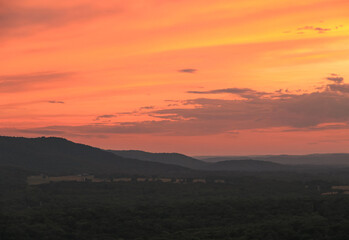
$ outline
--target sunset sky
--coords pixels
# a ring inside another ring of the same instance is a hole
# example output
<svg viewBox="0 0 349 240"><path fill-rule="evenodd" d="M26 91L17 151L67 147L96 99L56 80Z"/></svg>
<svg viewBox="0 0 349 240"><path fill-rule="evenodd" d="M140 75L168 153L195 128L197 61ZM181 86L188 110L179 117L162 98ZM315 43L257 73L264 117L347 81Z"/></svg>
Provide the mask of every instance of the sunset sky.
<svg viewBox="0 0 349 240"><path fill-rule="evenodd" d="M290 154L334 152L349 152L349 0L343 0L233 0L114 0L110 1L78 0L49 1L45 0L0 0L0 134L25 137L56 136L107 149L136 149L158 152L179 152L191 155Z"/></svg>

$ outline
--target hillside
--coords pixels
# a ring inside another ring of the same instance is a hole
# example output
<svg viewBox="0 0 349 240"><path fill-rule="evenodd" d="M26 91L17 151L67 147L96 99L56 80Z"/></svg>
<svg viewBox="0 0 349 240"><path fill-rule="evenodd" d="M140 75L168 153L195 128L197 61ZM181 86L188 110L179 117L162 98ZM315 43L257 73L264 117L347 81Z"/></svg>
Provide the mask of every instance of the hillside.
<svg viewBox="0 0 349 240"><path fill-rule="evenodd" d="M85 173L89 173L97 175L131 175L184 176L204 175L210 172L250 172L273 171L291 171L300 169L290 165L277 163L263 159L253 160L249 159L239 160L230 160L213 163L209 163L202 161L177 153L151 153L139 151L107 151L89 146L72 142L62 138L49 137L35 138L7 137L0 137L0 167L13 167L22 169L28 171L34 171L38 173L45 173L51 175L64 175Z"/></svg>
<svg viewBox="0 0 349 240"><path fill-rule="evenodd" d="M268 161L281 164L296 165L316 165L339 166L349 166L349 154L345 153L333 153L331 154L320 154L298 155L270 155L248 156L228 156L206 157L198 157L200 160L208 162L218 162L228 160L235 160L252 159L257 160Z"/></svg>
<svg viewBox="0 0 349 240"><path fill-rule="evenodd" d="M293 170L293 168L289 166L275 163L257 160L251 160L248 159L244 160L230 160L213 163L210 164L210 170L215 171L247 171L251 172L270 171L276 171Z"/></svg>
<svg viewBox="0 0 349 240"><path fill-rule="evenodd" d="M196 169L206 169L207 165L209 165L208 163L196 159L182 154L176 153L152 153L143 151L135 150L108 150L111 152L119 156L127 158L137 159L145 161L157 162L160 163L177 165L189 168Z"/></svg>
<svg viewBox="0 0 349 240"><path fill-rule="evenodd" d="M126 159L106 151L89 146L72 142L62 138L49 137L33 138L11 137L0 137L0 166L6 166L17 167L22 169L57 175L64 174L93 173L91 174L130 174L151 175L155 174L174 175L191 172L191 170L179 166L169 165L132 159Z"/></svg>
<svg viewBox="0 0 349 240"><path fill-rule="evenodd" d="M246 159L242 160L227 160L214 163L210 163L199 160L182 154L176 153L153 153L135 150L127 150L123 151L109 150L111 152L119 156L132 158L147 161L163 163L177 165L186 167L198 170L207 171L220 171L218 172L227 171L253 171L257 172L264 171L274 171L293 170L294 168L290 166L265 161L257 160Z"/></svg>

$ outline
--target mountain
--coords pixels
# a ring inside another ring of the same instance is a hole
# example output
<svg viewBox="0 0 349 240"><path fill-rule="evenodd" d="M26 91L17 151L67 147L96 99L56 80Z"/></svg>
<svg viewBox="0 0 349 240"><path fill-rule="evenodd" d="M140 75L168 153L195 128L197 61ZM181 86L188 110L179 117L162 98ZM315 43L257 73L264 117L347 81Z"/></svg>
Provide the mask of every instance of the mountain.
<svg viewBox="0 0 349 240"><path fill-rule="evenodd" d="M103 150L89 146L72 142L62 138L50 137L33 138L11 137L6 137L0 136L0 167L6 166L19 168L27 170L45 173L53 175L88 173L97 174L128 174L151 175L176 175L184 173L190 173L192 170L179 166L143 161L135 159L127 159Z"/></svg>
<svg viewBox="0 0 349 240"><path fill-rule="evenodd" d="M247 159L245 160L230 160L213 163L210 164L210 170L215 171L246 171L251 172L270 171L281 171L292 170L294 169L290 166L284 165L276 163L264 161Z"/></svg>
<svg viewBox="0 0 349 240"><path fill-rule="evenodd" d="M108 150L111 152L119 156L127 158L137 159L145 161L155 162L169 164L177 165L193 169L206 169L209 164L203 161L198 160L194 158L182 154L176 153L152 153L143 151L135 150Z"/></svg>
<svg viewBox="0 0 349 240"><path fill-rule="evenodd" d="M290 155L268 156L260 158L258 158L266 161L270 161L279 163L284 164L291 164L298 165L302 164L313 165L319 165L340 166L349 166L349 154L341 153L336 153L334 154L321 154L299 155Z"/></svg>
<svg viewBox="0 0 349 240"><path fill-rule="evenodd" d="M108 150L117 155L128 158L132 158L147 161L163 163L177 165L182 166L193 169L205 171L220 171L218 172L227 171L257 171L255 172L264 171L277 171L290 170L294 168L289 166L271 162L255 160L248 159L242 160L229 160L212 163L205 162L182 154L176 153L153 153L135 150L126 150L122 151L114 150Z"/></svg>
<svg viewBox="0 0 349 240"><path fill-rule="evenodd" d="M177 153L151 153L139 151L107 151L97 148L72 142L62 138L50 137L33 138L11 137L0 137L0 167L10 167L38 173L45 173L51 175L62 175L88 173L98 175L143 175L150 176L154 175L161 176L194 176L204 175L210 172L239 172L282 171L292 171L310 168L301 166L297 167L285 164L281 164L276 162L289 163L304 162L294 156L283 156L283 158L276 156L265 156L259 159L245 159L221 161L214 163L209 163ZM314 155L308 155L306 164L320 161L314 161Z"/></svg>
<svg viewBox="0 0 349 240"><path fill-rule="evenodd" d="M228 156L194 156L196 160L197 159L208 163L213 163L217 162L233 160L241 160L256 159L254 160L262 159L262 157L266 157L268 155L259 155L253 156L235 155L231 156L227 155Z"/></svg>
<svg viewBox="0 0 349 240"><path fill-rule="evenodd" d="M201 160L208 162L216 162L228 160L235 160L252 159L257 160L268 161L281 164L296 165L316 165L339 166L349 166L349 153L333 153L331 154L320 154L298 155L270 155L248 156L228 156L206 157L197 157Z"/></svg>

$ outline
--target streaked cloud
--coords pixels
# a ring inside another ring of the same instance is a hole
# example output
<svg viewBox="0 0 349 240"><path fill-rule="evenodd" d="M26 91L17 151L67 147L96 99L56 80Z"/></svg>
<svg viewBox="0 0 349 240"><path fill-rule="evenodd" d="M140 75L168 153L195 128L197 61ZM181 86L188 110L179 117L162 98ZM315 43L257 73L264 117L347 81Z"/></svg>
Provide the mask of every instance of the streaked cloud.
<svg viewBox="0 0 349 240"><path fill-rule="evenodd" d="M59 101L51 100L53 101L48 101L49 103L56 104L65 104L65 102L63 101Z"/></svg>
<svg viewBox="0 0 349 240"><path fill-rule="evenodd" d="M101 8L87 2L78 2L74 5L71 4L66 6L51 6L48 4L37 4L33 3L32 5L24 4L19 0L12 0L14 1L3 2L1 6L0 15L0 39L16 36L23 36L49 29L57 28L69 24L86 21L100 17L114 14L120 11L120 9L115 7L113 8Z"/></svg>
<svg viewBox="0 0 349 240"><path fill-rule="evenodd" d="M104 115L100 115L96 117L96 120L107 119L113 118L117 116L113 114L106 114Z"/></svg>
<svg viewBox="0 0 349 240"><path fill-rule="evenodd" d="M291 131L314 131L338 129L344 129L349 128L349 91L338 91L334 86L341 89L349 89L349 84L340 83L336 84L329 84L325 86L324 90L307 93L296 93L280 91L275 91L269 95L250 89L229 88L198 92L192 91L193 94L218 94L222 93L243 94L256 94L248 99L232 100L213 98L201 98L189 99L181 102L184 107L161 109L143 113L143 114L157 118L158 120L131 122L118 122L111 124L106 124L75 126L57 126L44 128L44 130L53 131L64 131L79 134L152 134L193 136L228 133L233 134L243 130L277 128L285 128L284 132ZM97 118L111 118L115 115L102 115Z"/></svg>
<svg viewBox="0 0 349 240"><path fill-rule="evenodd" d="M197 72L197 69L189 68L185 68L187 69L182 69L178 70L179 72L184 73L192 73L190 74L195 73Z"/></svg>
<svg viewBox="0 0 349 240"><path fill-rule="evenodd" d="M332 81L336 83L342 83L344 79L345 78L338 76L340 75L335 74L331 74L331 76L326 78L327 80Z"/></svg>
<svg viewBox="0 0 349 240"><path fill-rule="evenodd" d="M244 98L249 98L247 99L262 97L260 96L270 95L270 93L262 92L257 91L249 88L228 88L224 89L218 89L206 91L189 91L186 93L201 94L219 94L223 93L234 94L240 96Z"/></svg>
<svg viewBox="0 0 349 240"><path fill-rule="evenodd" d="M76 74L77 73L71 72L58 72L49 71L45 72L41 72L21 74L5 75L0 75L0 92L16 92L25 90L29 88L33 88L34 84L45 83L60 79L66 79Z"/></svg>
<svg viewBox="0 0 349 240"><path fill-rule="evenodd" d="M5 129L8 131L19 134L32 134L42 136L46 136L65 137L70 137L89 138L108 138L108 135L96 134L88 135L90 134L84 134L74 133L71 131L66 131L69 129L61 130L56 129L58 130L53 129L56 127L44 127L40 128L36 128L22 129L15 128L9 129Z"/></svg>
<svg viewBox="0 0 349 240"><path fill-rule="evenodd" d="M14 81L12 82L31 81L39 81L44 80L42 81L60 78L70 76L74 74L73 72L38 72L36 73L19 74L9 75L0 75L0 81L2 82L6 82Z"/></svg>
<svg viewBox="0 0 349 240"><path fill-rule="evenodd" d="M331 31L331 28L316 27L314 26L306 26L298 28L298 30L303 30L301 31L308 30L317 31L319 33L323 33L329 31Z"/></svg>
<svg viewBox="0 0 349 240"><path fill-rule="evenodd" d="M154 106L143 106L145 107L140 107L140 110L147 110L154 109Z"/></svg>

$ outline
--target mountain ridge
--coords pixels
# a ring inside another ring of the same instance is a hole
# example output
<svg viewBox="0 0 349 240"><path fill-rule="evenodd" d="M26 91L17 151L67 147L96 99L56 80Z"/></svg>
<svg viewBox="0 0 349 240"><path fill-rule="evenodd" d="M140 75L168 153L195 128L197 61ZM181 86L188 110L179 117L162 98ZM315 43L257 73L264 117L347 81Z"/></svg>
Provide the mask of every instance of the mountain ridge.
<svg viewBox="0 0 349 240"><path fill-rule="evenodd" d="M203 161L210 162L218 162L228 160L238 160L251 159L267 161L283 164L292 165L318 165L341 166L349 166L349 153L323 153L325 154L317 153L312 154L300 155L289 155L285 154L279 155L265 155L243 156L212 156L214 157L206 156L198 156L197 158Z"/></svg>
<svg viewBox="0 0 349 240"><path fill-rule="evenodd" d="M286 165L283 165L276 163L258 160L249 159L241 160L228 160L214 163L210 163L206 162L187 156L183 154L175 153L155 153L147 152L139 150L107 150L117 155L121 154L118 156L134 158L146 161L159 162L169 164L167 163L178 165L197 170L206 171L267 171L278 171L287 170L291 169Z"/></svg>
<svg viewBox="0 0 349 240"><path fill-rule="evenodd" d="M139 159L139 160L155 162L168 164L172 164L190 168L195 169L202 169L203 167L204 166L209 164L205 162L179 153L154 153L138 150L106 150L113 153L119 156L129 158Z"/></svg>
<svg viewBox="0 0 349 240"><path fill-rule="evenodd" d="M117 151L115 150L105 150L83 144L73 142L63 138L51 137L28 138L20 137L10 137L0 136L0 167L15 167L27 170L55 175L89 173L100 175L117 175L176 176L185 175L189 176L198 175L203 175L214 172L234 172L289 171L296 171L304 169L324 169L327 165L318 166L305 164L298 166L275 162L265 158L255 159L230 159L214 163L205 162L179 153L153 153L136 150Z"/></svg>
<svg viewBox="0 0 349 240"><path fill-rule="evenodd" d="M166 173L170 175L175 174L188 173L193 170L178 166L151 162L147 162L136 159L126 159L101 149L86 145L73 142L63 138L51 137L28 138L20 137L12 137L0 136L0 166L18 167L33 171L38 171L50 174L73 174L82 173L107 174L137 174L146 175Z"/></svg>

